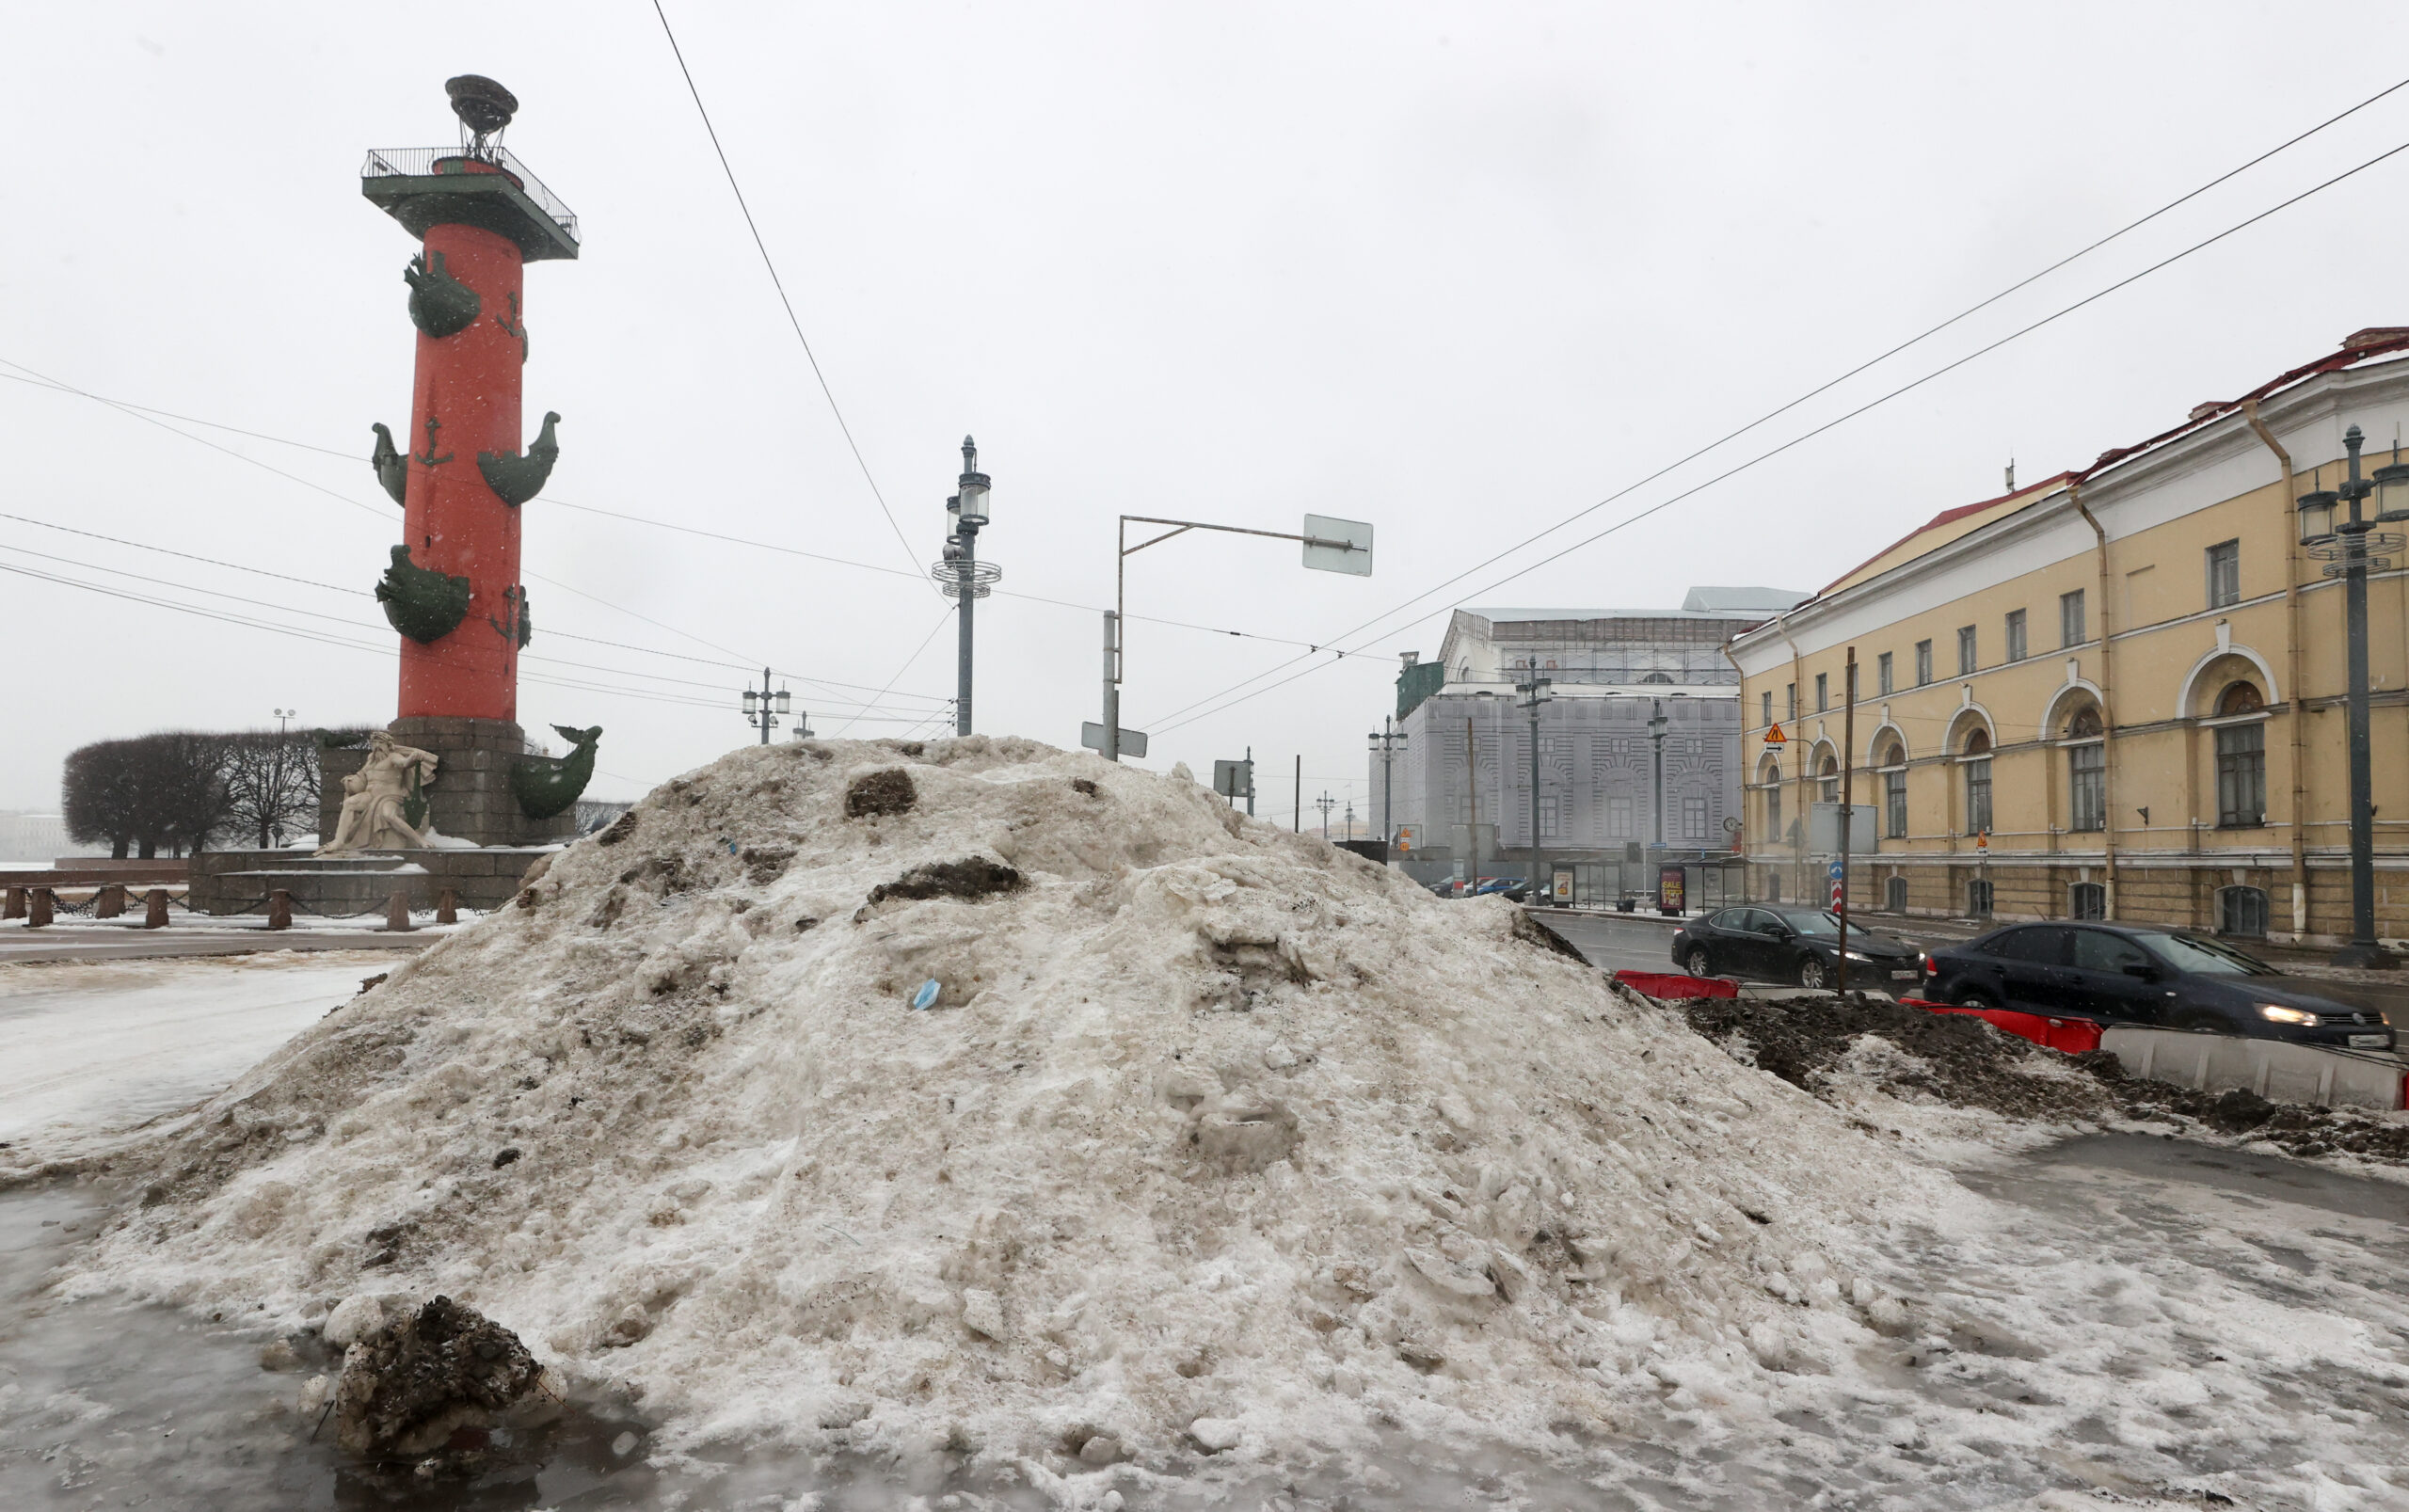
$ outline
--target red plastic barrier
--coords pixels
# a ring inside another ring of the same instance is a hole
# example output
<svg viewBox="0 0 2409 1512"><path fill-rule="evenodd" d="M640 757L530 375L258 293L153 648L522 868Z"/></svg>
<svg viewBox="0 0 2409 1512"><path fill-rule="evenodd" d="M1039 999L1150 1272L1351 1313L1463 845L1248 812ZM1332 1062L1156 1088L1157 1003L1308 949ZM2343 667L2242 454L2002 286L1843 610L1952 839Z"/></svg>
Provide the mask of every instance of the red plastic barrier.
<svg viewBox="0 0 2409 1512"><path fill-rule="evenodd" d="M1677 974L1619 970L1612 974L1615 980L1649 996L1663 999L1713 998L1735 998L1738 995L1737 984L1727 979L1699 978Z"/></svg>
<svg viewBox="0 0 2409 1512"><path fill-rule="evenodd" d="M2087 1019L2037 1015L2013 1011L1990 1009L1972 1009L1916 998L1901 998L1902 1005L1917 1007L1938 1013L1978 1016L2003 1031L2014 1034L2049 1048L2070 1054L2099 1049L2103 1027Z"/></svg>

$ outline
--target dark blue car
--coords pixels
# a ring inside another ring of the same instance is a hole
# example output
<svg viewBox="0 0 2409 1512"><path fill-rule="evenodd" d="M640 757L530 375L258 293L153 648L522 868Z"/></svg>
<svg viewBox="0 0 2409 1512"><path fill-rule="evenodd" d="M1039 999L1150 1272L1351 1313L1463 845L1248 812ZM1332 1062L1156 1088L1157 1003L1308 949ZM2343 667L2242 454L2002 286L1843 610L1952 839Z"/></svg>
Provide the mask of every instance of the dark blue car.
<svg viewBox="0 0 2409 1512"><path fill-rule="evenodd" d="M2170 1029L2209 1031L2359 1050L2390 1050L2395 1035L2379 1011L2343 1000L2317 979L2289 977L2220 939L2166 926L2086 924L2014 924L1933 953L1932 995L1951 1003Z"/></svg>

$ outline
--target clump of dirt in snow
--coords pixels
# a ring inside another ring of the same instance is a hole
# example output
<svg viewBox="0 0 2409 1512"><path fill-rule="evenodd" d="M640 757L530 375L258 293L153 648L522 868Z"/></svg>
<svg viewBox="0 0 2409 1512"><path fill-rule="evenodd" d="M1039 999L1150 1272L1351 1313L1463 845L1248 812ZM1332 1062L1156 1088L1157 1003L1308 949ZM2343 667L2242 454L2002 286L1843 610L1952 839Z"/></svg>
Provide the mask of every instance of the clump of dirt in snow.
<svg viewBox="0 0 2409 1512"><path fill-rule="evenodd" d="M514 1333L447 1297L439 1296L414 1309L402 1309L389 1320L381 1316L348 1345L335 1391L333 1410L339 1446L350 1453L379 1459L423 1459L421 1473L471 1474L482 1469L494 1428L542 1388L543 1370ZM344 1321L358 1328L361 1302L376 1307L376 1299L362 1294Z"/></svg>
<svg viewBox="0 0 2409 1512"><path fill-rule="evenodd" d="M871 887L867 899L874 904L889 899L917 899L946 898L975 900L1020 889L1024 880L1018 870L979 855L961 859L915 867L895 881Z"/></svg>
<svg viewBox="0 0 2409 1512"><path fill-rule="evenodd" d="M917 802L917 789L909 773L901 768L887 768L862 775L848 787L845 796L845 813L850 819L908 812Z"/></svg>
<svg viewBox="0 0 2409 1512"><path fill-rule="evenodd" d="M2043 1123L2123 1118L2166 1123L2270 1142L2304 1157L2341 1154L2376 1161L2409 1163L2409 1125L2352 1108L2276 1104L2245 1090L2206 1091L2127 1076L2116 1056L2103 1050L2069 1055L2033 1043L1969 1014L1947 1014L1853 994L1848 996L1687 1000L1679 1005L1693 1028L1795 1087L1822 1096L1839 1074L1859 1074L1891 1096L1912 1102L1922 1097ZM1868 1054L1867 1036L1897 1052Z"/></svg>
<svg viewBox="0 0 2409 1512"><path fill-rule="evenodd" d="M2111 1116L2114 1099L2095 1078L2066 1075L2066 1068L2093 1069L2102 1052L2070 1057L2005 1033L1971 1014L1941 1014L1883 999L1853 994L1822 997L1693 999L1681 1005L1691 1027L1713 1041L1743 1041L1755 1065L1811 1093L1846 1062L1865 1036L1874 1036L1904 1053L1874 1059L1858 1054L1853 1065L1870 1073L1885 1093L1909 1102L1925 1097L1957 1106L1984 1108L2014 1118L2055 1122Z"/></svg>
<svg viewBox="0 0 2409 1512"><path fill-rule="evenodd" d="M2376 1162L2409 1165L2409 1124L2354 1108L2277 1104L2241 1088L2208 1092L2159 1082L2134 1079L2121 1081L2117 1088L2129 1118L2179 1124L2194 1121L2227 1135L2272 1143L2292 1154L2308 1157L2341 1154Z"/></svg>
<svg viewBox="0 0 2409 1512"><path fill-rule="evenodd" d="M112 1172L146 1186L72 1279L305 1330L358 1292L451 1297L519 1332L578 1390L641 1403L670 1446L773 1436L819 1451L982 1459L1087 1506L1104 1492L1075 1475L1185 1473L1210 1463L1367 1464L1384 1437L1572 1455L1681 1390L1729 1404L1776 1400L1783 1372L1855 1372L1859 1348L1901 1313L1879 1236L1971 1199L1944 1173L1782 1081L1743 1073L1673 1012L1618 990L1501 899L1440 902L1395 870L1241 815L1199 785L1014 740L749 746L652 793L610 834L563 850L523 899L426 949Z"/></svg>

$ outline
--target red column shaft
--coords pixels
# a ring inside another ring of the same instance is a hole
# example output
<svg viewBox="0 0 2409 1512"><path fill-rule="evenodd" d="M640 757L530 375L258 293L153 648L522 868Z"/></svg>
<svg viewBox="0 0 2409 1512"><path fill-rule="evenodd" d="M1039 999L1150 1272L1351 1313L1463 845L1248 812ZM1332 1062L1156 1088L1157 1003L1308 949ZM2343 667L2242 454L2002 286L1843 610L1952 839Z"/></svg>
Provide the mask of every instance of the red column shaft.
<svg viewBox="0 0 2409 1512"><path fill-rule="evenodd" d="M482 310L471 326L448 338L418 335L411 425L405 442L411 450L405 503L406 539L415 565L470 578L472 593L467 615L455 630L431 645L401 637L398 709L400 716L463 716L515 722L518 599L504 596L519 589L520 527L517 510L503 502L486 483L477 464L478 453L517 454L521 446L523 256L516 244L500 234L462 224L431 227L423 240L429 263L441 252L449 275L477 292Z"/></svg>

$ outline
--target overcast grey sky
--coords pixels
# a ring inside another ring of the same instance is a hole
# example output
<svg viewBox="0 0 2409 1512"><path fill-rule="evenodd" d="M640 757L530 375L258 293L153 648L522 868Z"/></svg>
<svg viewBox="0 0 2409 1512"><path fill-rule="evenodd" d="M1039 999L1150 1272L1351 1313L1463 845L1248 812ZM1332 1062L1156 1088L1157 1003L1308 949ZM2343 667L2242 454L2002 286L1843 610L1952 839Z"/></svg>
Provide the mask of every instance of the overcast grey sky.
<svg viewBox="0 0 2409 1512"><path fill-rule="evenodd" d="M333 450L339 456L185 424L218 451L80 397L0 381L7 513L359 590L373 583L398 523L366 465L370 422L407 420L412 347L400 273L412 243L357 192L363 150L451 141L444 77L488 72L522 100L507 143L583 219L583 259L530 268L527 412L565 415L550 498L823 552L882 572L723 545L535 501L524 511L535 623L521 723L605 725L597 795L630 797L745 740L735 663L777 665L823 735L892 680L869 735L903 732L952 692L952 629L925 574L967 430L995 479L995 523L981 544L1017 593L981 606L980 727L1069 744L1098 709L1099 608L1111 602L1115 514L1172 515L1290 532L1308 509L1376 522L1378 572L1365 581L1301 571L1290 545L1192 535L1132 560L1132 612L1319 645L2409 73L2399 7L2239 5L772 6L671 2L667 11L806 328L911 549L897 541L811 379L648 4L598 4L9 7L10 213L0 218L0 358L89 391ZM1131 628L1124 724L1157 732L1150 766L1256 753L1266 810L1286 812L1289 762L1303 753L1307 792L1363 793L1364 736L1390 708L1396 650L1434 651L1450 603L1673 606L1692 582L1818 586L1938 510L1995 494L2011 449L2029 481L2141 438L2409 310L2401 282L2409 152L1879 409L1506 586L1493 580L2409 138L2408 89L1524 554L1339 644L1365 653L1187 724L1186 705L1288 661L1300 648L1140 622ZM0 519L0 563L375 644L354 650L0 573L0 807L55 805L59 758L83 741L162 726L387 721L394 711L392 637L369 599Z"/></svg>

